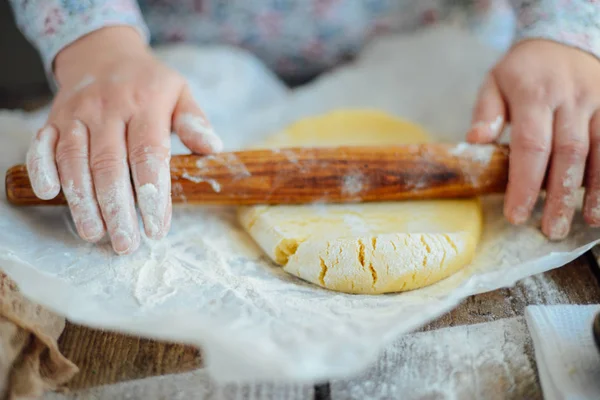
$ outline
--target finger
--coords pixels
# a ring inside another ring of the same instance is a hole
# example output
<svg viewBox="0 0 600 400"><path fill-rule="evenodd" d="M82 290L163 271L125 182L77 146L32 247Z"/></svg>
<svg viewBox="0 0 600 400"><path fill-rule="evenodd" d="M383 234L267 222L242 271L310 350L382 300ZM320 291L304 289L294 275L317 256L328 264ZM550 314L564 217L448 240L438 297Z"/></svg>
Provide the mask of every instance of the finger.
<svg viewBox="0 0 600 400"><path fill-rule="evenodd" d="M58 166L61 183L65 197L69 205L77 231L82 239L91 242L96 242L104 236L105 230L93 186L89 163L89 141L87 128L80 120L75 120L61 127L61 133L56 150L56 159Z"/></svg>
<svg viewBox="0 0 600 400"><path fill-rule="evenodd" d="M49 200L54 198L60 193L60 183L55 160L55 150L58 137L58 131L53 125L47 125L36 134L27 153L26 160L27 168L33 191L37 197L43 200Z"/></svg>
<svg viewBox="0 0 600 400"><path fill-rule="evenodd" d="M90 126L90 164L93 182L100 207L114 249L117 254L127 254L136 250L139 245L140 237L127 159L125 132L125 125L123 121L114 119L105 121L102 125Z"/></svg>
<svg viewBox="0 0 600 400"><path fill-rule="evenodd" d="M600 227L600 110L597 110L590 121L589 129L590 137L590 146L587 170L585 179L586 183L586 192L584 204L584 217L587 223L593 227Z"/></svg>
<svg viewBox="0 0 600 400"><path fill-rule="evenodd" d="M503 96L493 75L489 74L486 80L480 90L473 113L471 128L467 134L467 141L474 143L489 143L495 141L501 134L504 128L506 119L506 108Z"/></svg>
<svg viewBox="0 0 600 400"><path fill-rule="evenodd" d="M509 161L509 180L505 197L504 212L507 219L514 224L521 224L527 221L537 200L546 171L552 143L552 110L544 105L535 105L529 106L517 102L511 107L510 111L512 118L512 126Z"/></svg>
<svg viewBox="0 0 600 400"><path fill-rule="evenodd" d="M576 192L581 186L584 174L587 155L589 148L589 115L582 114L574 108L562 106L555 112L554 135L554 140L548 178L546 201L542 221L542 232L552 240L559 240L564 238L568 235L576 206Z"/></svg>
<svg viewBox="0 0 600 400"><path fill-rule="evenodd" d="M223 143L214 131L203 112L197 105L187 87L185 87L181 94L173 115L173 122L174 130L185 145L194 152L200 154L207 154L222 151L223 147Z"/></svg>
<svg viewBox="0 0 600 400"><path fill-rule="evenodd" d="M129 123L127 137L129 153L129 161L131 169L139 207L144 224L146 235L152 239L160 239L167 233L166 216L171 213L169 203L171 182L170 175L170 113L161 112L157 110L152 110L135 115Z"/></svg>

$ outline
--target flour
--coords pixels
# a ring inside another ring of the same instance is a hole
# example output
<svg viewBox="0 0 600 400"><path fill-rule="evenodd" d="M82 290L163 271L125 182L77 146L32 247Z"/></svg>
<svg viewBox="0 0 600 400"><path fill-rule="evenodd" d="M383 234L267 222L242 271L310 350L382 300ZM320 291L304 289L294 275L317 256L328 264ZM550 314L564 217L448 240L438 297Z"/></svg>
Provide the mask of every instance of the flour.
<svg viewBox="0 0 600 400"><path fill-rule="evenodd" d="M489 165L493 157L496 147L492 145L473 145L466 143L460 143L451 149L450 148L449 153L455 156L459 157L459 164L461 165L464 172L473 185L477 186L479 178L483 172L482 168L472 168L471 161L475 162L482 167Z"/></svg>
<svg viewBox="0 0 600 400"><path fill-rule="evenodd" d="M210 168L209 163L212 162L216 162L226 167L232 176L232 179L241 179L245 177L251 176L251 174L248 170L245 165L235 154L231 153L226 153L218 156L211 155L203 157L197 160L196 164L197 168L202 170L205 169Z"/></svg>
<svg viewBox="0 0 600 400"><path fill-rule="evenodd" d="M532 196L528 196L524 203L516 207L513 211L513 219L516 224L522 224L526 222L529 216L534 205L536 199Z"/></svg>
<svg viewBox="0 0 600 400"><path fill-rule="evenodd" d="M180 127L189 131L199 136L199 139L203 147L208 149L213 152L220 152L223 148L223 143L217 135L204 116L188 113L184 113L177 118L177 123Z"/></svg>
<svg viewBox="0 0 600 400"><path fill-rule="evenodd" d="M554 219L550 228L549 234L549 238L554 240L558 240L562 239L567 236L569 231L571 219L566 215L560 215Z"/></svg>
<svg viewBox="0 0 600 400"><path fill-rule="evenodd" d="M399 339L385 351L374 366L351 380L337 381L331 382L331 398L336 399L358 400L363 399L472 399L527 398L529 393L536 393L539 389L537 384L535 367L530 360L532 345L523 317L518 317L473 325L461 326L407 335ZM489 393L489 386L501 390L495 393Z"/></svg>
<svg viewBox="0 0 600 400"><path fill-rule="evenodd" d="M117 177L106 190L97 190L98 200L104 212L105 222L109 233L115 245L115 251L120 254L124 254L136 246L139 239L138 228L138 221L134 217L133 195L127 174L122 172L121 176Z"/></svg>
<svg viewBox="0 0 600 400"><path fill-rule="evenodd" d="M278 150L292 163L298 165L299 163L298 159L296 155L292 150L285 149L283 150Z"/></svg>
<svg viewBox="0 0 600 400"><path fill-rule="evenodd" d="M600 222L600 195L596 193L592 193L586 203L586 212L589 213L589 217L595 221Z"/></svg>
<svg viewBox="0 0 600 400"><path fill-rule="evenodd" d="M224 155L225 164L233 176L234 175L238 179L246 177L251 176L251 174L248 170L245 165L234 153L228 153Z"/></svg>
<svg viewBox="0 0 600 400"><path fill-rule="evenodd" d="M60 191L60 184L55 162L55 147L58 137L58 133L52 126L47 126L40 131L33 140L27 155L27 167L33 190L38 198L45 200L50 200L57 196Z"/></svg>
<svg viewBox="0 0 600 400"><path fill-rule="evenodd" d="M492 145L473 145L466 143L460 143L449 151L450 154L461 157L465 157L470 160L477 162L484 165L488 165L490 162L496 149L496 147Z"/></svg>
<svg viewBox="0 0 600 400"><path fill-rule="evenodd" d="M568 300L567 296L564 292L551 278L544 274L539 274L524 279L520 281L519 285L524 287L526 289L526 293L525 293L531 304L561 304L569 301Z"/></svg>
<svg viewBox="0 0 600 400"><path fill-rule="evenodd" d="M172 196L179 199L184 203L188 202L187 201L187 197L185 195L181 182L173 182L172 185Z"/></svg>
<svg viewBox="0 0 600 400"><path fill-rule="evenodd" d="M342 189L341 190L343 195L350 196L355 196L360 194L363 188L364 177L362 173L358 172L353 174L347 175L343 177Z"/></svg>
<svg viewBox="0 0 600 400"><path fill-rule="evenodd" d="M157 239L164 236L166 227L165 224L165 216L167 212L170 183L169 158L163 159L157 156L147 155L148 158L144 165L146 174L150 174L150 182L140 184L139 172L140 166L134 166L134 173L135 179L138 185L137 194L138 204L144 220L144 225L150 237Z"/></svg>
<svg viewBox="0 0 600 400"><path fill-rule="evenodd" d="M89 170L84 170L81 177L82 181L82 187L76 190L74 180L69 180L63 188L64 195L67 200L69 205L73 210L73 216L75 224L81 228L82 239L93 242L101 238L104 234L104 230L101 217L94 196L91 178Z"/></svg>
<svg viewBox="0 0 600 400"><path fill-rule="evenodd" d="M482 127L487 128L492 135L492 137L496 138L501 132L500 131L504 123L504 118L502 115L498 115L493 121L489 122L478 122L474 124L473 123L473 128L478 128Z"/></svg>
<svg viewBox="0 0 600 400"><path fill-rule="evenodd" d="M578 180L580 173L580 168L575 165L571 165L567 170L564 178L562 183L564 188L576 188L578 184Z"/></svg>
<svg viewBox="0 0 600 400"><path fill-rule="evenodd" d="M221 186L219 182L217 180L213 179L207 179L201 176L193 176L188 173L189 172L185 172L182 174L182 178L183 178L196 183L206 182L210 185L214 192L219 193L221 190Z"/></svg>

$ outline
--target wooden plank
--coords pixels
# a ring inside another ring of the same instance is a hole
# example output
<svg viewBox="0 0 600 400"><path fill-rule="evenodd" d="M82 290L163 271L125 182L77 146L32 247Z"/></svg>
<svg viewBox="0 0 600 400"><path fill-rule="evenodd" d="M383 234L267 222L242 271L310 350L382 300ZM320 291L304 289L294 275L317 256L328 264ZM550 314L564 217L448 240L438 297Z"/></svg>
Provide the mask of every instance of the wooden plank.
<svg viewBox="0 0 600 400"><path fill-rule="evenodd" d="M74 377L67 387L71 389L77 389L84 388L153 376L183 372L202 367L202 360L199 352L196 348L179 344L166 343L97 330L68 323L59 341L59 345L63 354L80 368L80 373Z"/></svg>
<svg viewBox="0 0 600 400"><path fill-rule="evenodd" d="M589 258L584 255L565 266L536 276L527 278L520 282L514 287L481 294L467 298L459 307L423 328L423 330L433 330L453 326L487 322L504 318L522 316L526 306L536 304L594 304L600 302L600 287L592 270L595 266L590 265Z"/></svg>

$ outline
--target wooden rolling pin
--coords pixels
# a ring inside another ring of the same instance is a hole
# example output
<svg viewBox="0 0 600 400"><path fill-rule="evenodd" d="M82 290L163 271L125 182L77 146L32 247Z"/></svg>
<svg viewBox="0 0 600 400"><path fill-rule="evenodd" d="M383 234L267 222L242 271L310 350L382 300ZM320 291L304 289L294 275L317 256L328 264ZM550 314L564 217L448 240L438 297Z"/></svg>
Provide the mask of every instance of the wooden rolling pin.
<svg viewBox="0 0 600 400"><path fill-rule="evenodd" d="M327 203L386 201L421 199L459 198L505 192L508 174L508 147L500 145L434 144L369 147L295 148L269 150L253 150L218 154L209 156L186 155L173 157L170 164L172 180L172 199L174 203L229 205ZM6 193L9 203L20 206L45 205L65 205L66 201L62 194L50 201L39 200L34 194L24 165L17 165L8 170L6 177Z"/></svg>

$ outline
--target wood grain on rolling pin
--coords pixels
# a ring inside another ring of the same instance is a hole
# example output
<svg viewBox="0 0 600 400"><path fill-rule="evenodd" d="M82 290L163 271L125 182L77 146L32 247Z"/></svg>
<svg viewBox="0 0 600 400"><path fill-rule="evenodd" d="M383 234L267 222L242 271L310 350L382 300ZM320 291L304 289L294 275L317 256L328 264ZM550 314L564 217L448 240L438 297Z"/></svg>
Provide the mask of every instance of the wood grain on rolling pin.
<svg viewBox="0 0 600 400"><path fill-rule="evenodd" d="M231 205L273 204L295 204L315 202L361 202L466 197L505 192L508 173L508 148L500 145L472 146L468 145L423 144L379 147L293 148L286 149L242 151L205 156L190 155L174 156L171 161L172 195L173 203L185 203ZM16 205L61 205L66 203L62 193L55 199L48 201L39 200L32 191L25 166L21 165L9 169L6 178L6 191L9 202Z"/></svg>

